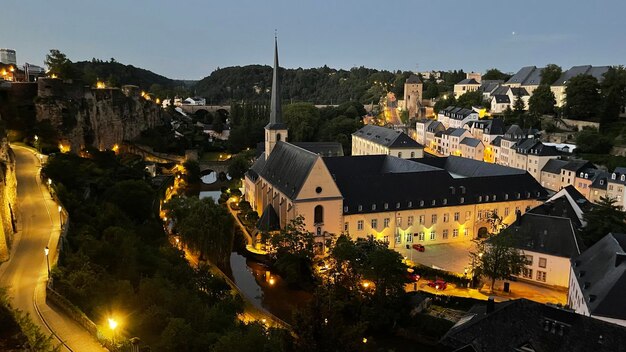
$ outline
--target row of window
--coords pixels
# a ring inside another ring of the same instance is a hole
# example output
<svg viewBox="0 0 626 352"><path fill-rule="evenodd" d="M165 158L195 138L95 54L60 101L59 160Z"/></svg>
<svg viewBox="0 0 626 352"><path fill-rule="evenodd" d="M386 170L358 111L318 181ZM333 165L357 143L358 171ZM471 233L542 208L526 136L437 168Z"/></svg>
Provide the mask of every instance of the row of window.
<svg viewBox="0 0 626 352"><path fill-rule="evenodd" d="M547 279L547 273L544 271L539 271L539 269L536 273L536 281L544 282L545 283ZM522 277L523 277L527 279L533 279L533 269L528 268L524 268L523 270L522 268Z"/></svg>
<svg viewBox="0 0 626 352"><path fill-rule="evenodd" d="M425 225L426 221L426 215L420 215L417 217L419 225ZM372 229L378 229L378 219L370 219L370 225ZM407 216L407 226L412 226L415 222L415 216ZM431 214L431 224L436 224L438 220L438 214ZM389 228L390 218L383 218L383 228ZM363 230L364 220L357 220L357 230ZM453 220L458 223L460 219L460 212L454 212L453 215ZM448 223L450 218L450 214L446 212L443 216L443 222ZM402 224L402 217L396 217L396 226L401 228ZM470 220L471 216L471 211L465 211L465 221ZM348 231L348 222L346 222L344 226L346 231ZM506 208L505 212L508 216L508 208ZM478 212L482 215L482 210Z"/></svg>

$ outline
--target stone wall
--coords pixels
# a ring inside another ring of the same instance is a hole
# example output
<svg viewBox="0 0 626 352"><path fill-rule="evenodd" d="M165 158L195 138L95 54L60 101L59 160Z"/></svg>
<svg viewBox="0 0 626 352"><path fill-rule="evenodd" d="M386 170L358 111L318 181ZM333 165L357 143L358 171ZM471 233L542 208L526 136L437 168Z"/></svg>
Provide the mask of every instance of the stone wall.
<svg viewBox="0 0 626 352"><path fill-rule="evenodd" d="M0 140L0 232L0 262L7 260L9 256L9 251L12 242L15 229L14 226L14 215L17 211L16 207L17 197L17 182L15 170L15 157L13 151L9 146L8 139L3 135Z"/></svg>
<svg viewBox="0 0 626 352"><path fill-rule="evenodd" d="M88 146L100 149L111 149L115 145L136 138L142 131L162 124L162 110L157 104L132 94L127 96L118 88L94 89L87 88L82 91L82 97L78 99L75 95L80 89L72 89L60 86L56 81L52 84L46 80L40 80L39 94L35 101L36 117L38 122L49 120L51 125L58 131L60 141L65 145L69 145L72 151L79 151ZM58 92L73 92L68 96Z"/></svg>

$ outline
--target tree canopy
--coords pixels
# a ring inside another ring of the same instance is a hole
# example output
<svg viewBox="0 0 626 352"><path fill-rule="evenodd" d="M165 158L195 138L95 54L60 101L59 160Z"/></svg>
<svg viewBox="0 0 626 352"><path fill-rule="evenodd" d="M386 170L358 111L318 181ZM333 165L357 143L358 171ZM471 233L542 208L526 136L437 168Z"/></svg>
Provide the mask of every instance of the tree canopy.
<svg viewBox="0 0 626 352"><path fill-rule="evenodd" d="M512 76L509 74L503 73L503 72L496 68L491 68L486 71L482 76L482 80L501 80L506 81Z"/></svg>
<svg viewBox="0 0 626 352"><path fill-rule="evenodd" d="M555 64L549 64L542 70L541 75L541 80L540 84L543 85L550 85L554 83L561 75L562 71L561 67Z"/></svg>
<svg viewBox="0 0 626 352"><path fill-rule="evenodd" d="M600 87L595 77L588 75L579 75L570 79L565 90L566 96L566 103L564 108L564 112L567 117L570 118L582 120L587 120L596 117L598 108L601 101L601 97L599 93Z"/></svg>
<svg viewBox="0 0 626 352"><path fill-rule="evenodd" d="M520 250L513 247L512 234L507 231L504 231L499 234L490 237L486 240L475 240L476 250L470 253L470 258L474 264L473 271L475 276L485 276L491 279L491 290L493 290L496 280L505 279L510 279L512 276L520 274L524 266L528 264L527 260Z"/></svg>
<svg viewBox="0 0 626 352"><path fill-rule="evenodd" d="M609 233L611 232L618 233L622 233L626 232L626 213L620 209L620 207L615 204L617 200L607 197L601 197L599 203L595 204L592 209L586 212L583 217L587 224L583 229L582 234L581 234L586 245L591 246Z"/></svg>
<svg viewBox="0 0 626 352"><path fill-rule="evenodd" d="M554 114L555 110L556 100L554 94L551 90L549 85L543 84L534 90L529 100L529 112L542 115L547 114Z"/></svg>

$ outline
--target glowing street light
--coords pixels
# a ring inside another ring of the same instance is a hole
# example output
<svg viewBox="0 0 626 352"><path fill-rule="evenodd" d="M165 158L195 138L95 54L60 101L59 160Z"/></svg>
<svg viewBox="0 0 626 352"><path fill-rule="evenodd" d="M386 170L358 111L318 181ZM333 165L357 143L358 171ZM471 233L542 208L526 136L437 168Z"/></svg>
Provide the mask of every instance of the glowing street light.
<svg viewBox="0 0 626 352"><path fill-rule="evenodd" d="M272 277L270 277L269 282L270 286L273 286L275 283L275 279Z"/></svg>
<svg viewBox="0 0 626 352"><path fill-rule="evenodd" d="M63 209L61 205L59 205L58 208L60 223L61 227L63 225L62 212Z"/></svg>
<svg viewBox="0 0 626 352"><path fill-rule="evenodd" d="M49 256L49 248L47 245L44 249L44 253L46 258L47 268L48 276L48 280L50 277L50 273Z"/></svg>
<svg viewBox="0 0 626 352"><path fill-rule="evenodd" d="M108 321L109 326L112 331L112 341L114 345L115 343L115 329L116 329L118 325L117 321L112 318L109 318Z"/></svg>

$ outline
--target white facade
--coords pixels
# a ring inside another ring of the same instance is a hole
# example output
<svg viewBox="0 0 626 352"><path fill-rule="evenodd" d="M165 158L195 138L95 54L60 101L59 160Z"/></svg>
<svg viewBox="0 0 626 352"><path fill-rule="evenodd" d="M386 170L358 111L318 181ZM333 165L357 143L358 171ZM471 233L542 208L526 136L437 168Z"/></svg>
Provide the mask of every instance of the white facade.
<svg viewBox="0 0 626 352"><path fill-rule="evenodd" d="M522 272L518 277L526 281L539 284L551 286L556 286L565 288L569 287L570 282L569 278L570 272L570 258L561 257L537 252L524 249L523 253L531 263L524 268Z"/></svg>
<svg viewBox="0 0 626 352"><path fill-rule="evenodd" d="M17 65L16 55L16 51L12 49L0 48L0 62L5 64L12 65Z"/></svg>

